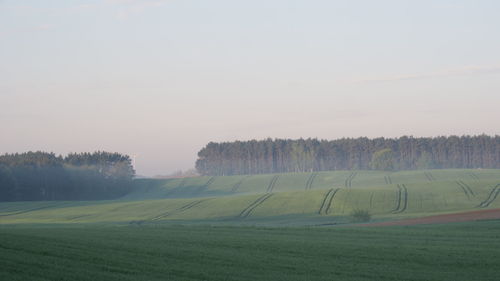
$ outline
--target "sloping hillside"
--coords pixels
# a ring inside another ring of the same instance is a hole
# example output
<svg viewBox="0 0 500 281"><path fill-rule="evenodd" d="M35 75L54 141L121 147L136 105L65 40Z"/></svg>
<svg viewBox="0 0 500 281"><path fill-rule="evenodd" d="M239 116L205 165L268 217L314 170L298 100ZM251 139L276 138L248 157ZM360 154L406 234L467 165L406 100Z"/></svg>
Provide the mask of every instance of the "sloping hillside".
<svg viewBox="0 0 500 281"><path fill-rule="evenodd" d="M272 174L248 176L204 177L160 180L152 179L137 179L135 190L119 200L107 201L63 202L17 202L0 204L0 223L95 223L106 222L129 223L201 222L239 224L251 223L274 224L330 224L348 222L350 214L355 210L367 210L376 221L393 219L500 207L500 170L427 170L423 171L384 172L364 171L344 171L309 173Z"/></svg>

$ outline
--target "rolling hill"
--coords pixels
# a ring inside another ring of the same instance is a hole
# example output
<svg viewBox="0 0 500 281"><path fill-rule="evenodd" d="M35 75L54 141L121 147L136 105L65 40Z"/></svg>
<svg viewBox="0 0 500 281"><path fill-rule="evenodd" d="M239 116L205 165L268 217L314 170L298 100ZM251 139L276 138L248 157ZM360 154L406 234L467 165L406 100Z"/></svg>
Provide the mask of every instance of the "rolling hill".
<svg viewBox="0 0 500 281"><path fill-rule="evenodd" d="M371 171L345 171L275 174L240 176L201 177L177 179L136 179L134 191L117 200L99 201L61 201L0 203L0 224L45 223L121 223L132 224L155 223L200 223L284 225L310 225L333 224L349 222L351 213L355 210L367 210L372 216L373 221L382 221L464 211L496 208L500 208L500 170L430 170L393 172Z"/></svg>

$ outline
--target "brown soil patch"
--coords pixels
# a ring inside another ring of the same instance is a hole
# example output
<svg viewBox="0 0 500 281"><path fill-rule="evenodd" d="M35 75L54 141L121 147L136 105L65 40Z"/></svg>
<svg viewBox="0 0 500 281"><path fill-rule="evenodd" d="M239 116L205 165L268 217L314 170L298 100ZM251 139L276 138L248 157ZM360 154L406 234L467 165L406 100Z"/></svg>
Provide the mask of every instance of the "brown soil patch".
<svg viewBox="0 0 500 281"><path fill-rule="evenodd" d="M500 219L500 209L491 209L489 210L484 210L465 212L449 214L439 215L417 218L407 219L395 221L391 221L376 223L372 223L361 225L362 226L404 226L422 224L432 224L443 223L462 222L482 220L489 220Z"/></svg>

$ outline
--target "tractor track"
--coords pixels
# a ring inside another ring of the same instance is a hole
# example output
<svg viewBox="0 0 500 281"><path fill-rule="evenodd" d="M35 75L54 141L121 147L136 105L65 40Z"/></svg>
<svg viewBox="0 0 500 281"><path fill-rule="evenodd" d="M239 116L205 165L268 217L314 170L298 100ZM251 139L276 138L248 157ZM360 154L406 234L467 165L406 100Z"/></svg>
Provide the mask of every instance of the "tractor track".
<svg viewBox="0 0 500 281"><path fill-rule="evenodd" d="M353 172L346 178L345 183L345 187L348 188L352 187L352 180L356 177L357 173L358 172Z"/></svg>
<svg viewBox="0 0 500 281"><path fill-rule="evenodd" d="M249 216L251 212L261 204L268 199L273 195L272 191L273 191L279 178L279 175L275 175L271 180L267 188L266 193L258 198L244 209L243 209L237 217L240 218L245 218Z"/></svg>
<svg viewBox="0 0 500 281"><path fill-rule="evenodd" d="M244 177L239 181L235 184L233 186L231 189L231 192L235 193L240 187L243 182L248 176L247 176L245 177Z"/></svg>
<svg viewBox="0 0 500 281"><path fill-rule="evenodd" d="M329 214L330 210L331 209L333 200L336 194L340 189L341 188L337 188L330 197L327 204L326 211L325 209L325 214Z"/></svg>
<svg viewBox="0 0 500 281"><path fill-rule="evenodd" d="M272 193L273 189L274 190L276 183L279 178L279 175L275 175L271 180L267 188L266 192L268 193Z"/></svg>
<svg viewBox="0 0 500 281"><path fill-rule="evenodd" d="M464 182L460 180L460 181L462 184L469 192L471 194L474 196L475 196L475 194L470 186Z"/></svg>
<svg viewBox="0 0 500 281"><path fill-rule="evenodd" d="M470 200L470 196L475 196L475 194L469 185L464 182L461 180L457 180L456 182L461 188Z"/></svg>
<svg viewBox="0 0 500 281"><path fill-rule="evenodd" d="M198 200L192 201L170 212L167 212L151 219L153 221L158 220L165 217L169 216L173 214L181 213L196 206L205 201L210 200L208 199L200 199L202 200Z"/></svg>
<svg viewBox="0 0 500 281"><path fill-rule="evenodd" d="M332 205L333 199L336 194L340 189L341 188L335 188L337 189L331 188L326 194L318 211L318 214L328 214L330 210Z"/></svg>
<svg viewBox="0 0 500 281"><path fill-rule="evenodd" d="M432 182L436 180L435 179L431 173L429 172L424 172L425 175L428 180L428 181Z"/></svg>
<svg viewBox="0 0 500 281"><path fill-rule="evenodd" d="M388 185L391 184L392 184L392 180L390 176L388 175L383 177L385 178L384 179L387 185L388 183Z"/></svg>
<svg viewBox="0 0 500 281"><path fill-rule="evenodd" d="M184 187L187 180L187 178L183 178L178 185L178 186L170 190L165 194L167 198L171 196L173 194L174 194L180 190Z"/></svg>
<svg viewBox="0 0 500 281"><path fill-rule="evenodd" d="M408 202L408 192L406 186L403 184L398 184L397 186L398 190L397 193L398 201L396 207L392 212L392 213L397 214L395 213L400 213L404 212L407 208Z"/></svg>
<svg viewBox="0 0 500 281"><path fill-rule="evenodd" d="M203 185L197 188L193 193L194 194L198 194L204 191L215 181L215 177L213 176L211 177L210 177L208 181Z"/></svg>
<svg viewBox="0 0 500 281"><path fill-rule="evenodd" d="M374 192L371 192L369 203L370 207L371 210L372 207L373 200L374 194Z"/></svg>
<svg viewBox="0 0 500 281"><path fill-rule="evenodd" d="M242 210L238 216L240 218L244 218L248 217L253 210L265 201L270 198L273 194L271 193L266 193L258 198L243 210Z"/></svg>
<svg viewBox="0 0 500 281"><path fill-rule="evenodd" d="M312 173L309 177L306 183L305 190L310 190L312 189L312 185L316 176L317 176L317 173Z"/></svg>
<svg viewBox="0 0 500 281"><path fill-rule="evenodd" d="M480 203L477 207L481 208L485 208L489 206L497 197L500 193L500 184L497 184L491 191L487 199Z"/></svg>
<svg viewBox="0 0 500 281"><path fill-rule="evenodd" d="M321 205L318 211L318 214L321 214L323 211L323 209L330 195L334 190L333 188L329 190L324 197Z"/></svg>
<svg viewBox="0 0 500 281"><path fill-rule="evenodd" d="M480 180L478 176L476 176L478 175L472 172L469 172L468 174L472 179L476 180Z"/></svg>
<svg viewBox="0 0 500 281"><path fill-rule="evenodd" d="M57 204L53 204L45 206L34 208L26 210L18 211L5 214L1 214L0 217L3 217L17 215L31 212L41 210L53 208L57 208L63 206L71 204L69 203L61 203L63 204L55 203Z"/></svg>
<svg viewBox="0 0 500 281"><path fill-rule="evenodd" d="M462 182L456 181L457 184L461 189L470 201L470 196L467 188L464 187L461 183Z"/></svg>

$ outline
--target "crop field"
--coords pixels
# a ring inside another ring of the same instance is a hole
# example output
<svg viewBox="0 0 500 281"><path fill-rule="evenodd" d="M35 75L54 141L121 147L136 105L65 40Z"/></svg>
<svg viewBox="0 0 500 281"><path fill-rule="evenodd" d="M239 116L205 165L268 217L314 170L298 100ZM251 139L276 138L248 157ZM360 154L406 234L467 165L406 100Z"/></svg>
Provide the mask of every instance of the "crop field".
<svg viewBox="0 0 500 281"><path fill-rule="evenodd" d="M192 178L162 180L148 179L136 180L134 191L117 200L81 201L9 202L0 203L0 280L440 280L497 280L500 273L500 222L495 215L500 205L500 170L430 170L397 172L349 171ZM469 211L479 211L486 221L454 220L458 223L397 226L401 219L432 221L427 215L456 216ZM353 225L351 214L356 210L366 210L372 215L371 224Z"/></svg>
<svg viewBox="0 0 500 281"><path fill-rule="evenodd" d="M172 226L151 225L141 226L88 225L38 226L0 226L0 280L227 280L429 280L480 281L497 280L500 273L500 254L500 221L485 221L457 224L375 228L343 227L330 228L310 227L276 228L250 227Z"/></svg>
<svg viewBox="0 0 500 281"><path fill-rule="evenodd" d="M380 221L466 211L496 208L500 208L500 170L425 170L420 171L385 172L369 171L346 171L238 176L202 177L160 180L152 179L140 179L135 181L135 190L119 200L67 202L24 202L0 203L0 224L37 223L123 223L129 224L160 223L186 223L197 222L227 224L276 225L309 225L347 223L353 210L365 210L372 214L372 221Z"/></svg>

